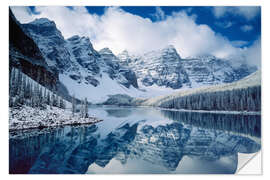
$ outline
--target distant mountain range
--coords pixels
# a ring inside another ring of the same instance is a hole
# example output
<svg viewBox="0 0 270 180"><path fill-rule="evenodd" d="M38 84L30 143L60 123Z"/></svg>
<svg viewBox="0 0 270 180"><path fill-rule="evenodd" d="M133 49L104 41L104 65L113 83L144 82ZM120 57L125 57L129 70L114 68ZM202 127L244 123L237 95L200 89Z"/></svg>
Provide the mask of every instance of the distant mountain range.
<svg viewBox="0 0 270 180"><path fill-rule="evenodd" d="M10 10L10 22L12 37L10 43L10 55L12 66L17 66L15 62L24 59L32 64L39 63L46 73L46 78L50 80L42 80L51 87L52 86L67 97L73 94L79 98L87 97L89 101L97 102L103 100L109 95L118 94L126 94L135 97L152 96L162 94L180 89L196 88L202 86L229 83L239 80L256 71L257 68L244 63L237 67L233 66L232 61L217 58L213 56L204 56L185 59L182 59L175 48L171 45L159 50L143 53L140 55L130 55L128 51L124 51L118 55L114 55L109 48L104 48L99 51L95 50L89 38L76 35L66 40L57 28L55 23L45 18L37 19L27 24L19 24ZM34 71L34 68L29 68L29 73L22 62L21 65L27 75ZM18 33L14 36L13 30L20 31L20 40L18 40ZM18 54L25 57L20 58ZM31 51L26 49L31 47Z"/></svg>
<svg viewBox="0 0 270 180"><path fill-rule="evenodd" d="M244 63L237 67L233 66L231 61L217 58L213 56L202 56L185 59L182 59L175 48L171 45L160 50L153 51L145 53L142 55L133 56L129 55L127 51L124 51L120 54L118 56L122 64L127 66L136 72L139 82L144 86L152 86L154 83L158 86L164 86L169 87L175 89L186 87L192 88L205 85L212 85L226 83L230 83L239 80L257 70L257 68Z"/></svg>

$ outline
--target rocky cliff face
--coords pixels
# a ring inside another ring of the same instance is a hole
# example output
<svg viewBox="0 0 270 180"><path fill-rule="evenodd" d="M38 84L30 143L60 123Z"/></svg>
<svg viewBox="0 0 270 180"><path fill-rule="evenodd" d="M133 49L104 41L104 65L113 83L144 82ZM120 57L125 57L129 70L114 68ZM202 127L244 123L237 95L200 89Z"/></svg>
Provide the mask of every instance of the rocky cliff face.
<svg viewBox="0 0 270 180"><path fill-rule="evenodd" d="M151 86L153 85L169 87L174 89L178 89L184 87L192 87L190 88L206 85L213 85L217 84L228 83L239 80L248 75L256 71L257 69L256 67L252 67L244 63L237 67L233 67L229 60L221 59L217 58L213 56L203 56L185 59L182 59L173 46L167 46L169 47L156 51L152 51L139 56L135 55L131 55L126 51L124 51L118 55L119 59L121 60L121 64L129 67L136 72L139 81L142 85L147 86Z"/></svg>
<svg viewBox="0 0 270 180"><path fill-rule="evenodd" d="M13 67L19 68L22 72L26 74L39 83L48 88L56 90L58 81L58 73L49 68L40 50L32 38L24 31L22 26L16 19L10 9L9 14L9 53L10 65L9 63L10 69Z"/></svg>
<svg viewBox="0 0 270 180"><path fill-rule="evenodd" d="M118 82L128 88L129 88L131 84L133 87L138 88L137 79L135 72L128 68L124 66L123 66L119 63L119 59L115 56L109 48L105 48L99 51L101 58L105 63L108 66L106 67L105 68L105 72L109 72L108 73L112 79L117 79Z"/></svg>
<svg viewBox="0 0 270 180"><path fill-rule="evenodd" d="M237 67L233 67L230 61L229 60L219 59L213 56L199 56L201 57L197 57L180 60L189 77L192 86L211 85L226 83L230 83L239 80L248 75L256 71L257 69L256 67L252 67L247 65L248 64L241 64L241 65Z"/></svg>
<svg viewBox="0 0 270 180"><path fill-rule="evenodd" d="M158 86L163 86L175 89L179 89L184 85L189 85L190 83L188 75L183 67L181 63L181 59L179 55L173 46L169 46L165 48L157 51L152 51L144 54L140 56L130 56L126 50L118 56L121 61L121 64L129 67L136 72L139 81L142 85L147 86L157 85Z"/></svg>
<svg viewBox="0 0 270 180"><path fill-rule="evenodd" d="M42 19L37 19L32 22L28 24L24 24L22 25L23 27L26 31L34 40L38 46L47 62L49 66L53 67L53 68L59 70L57 71L62 72L71 66L70 62L67 60L71 57L65 46L66 43L60 31L56 28L56 24L52 21L49 20L45 18L40 18Z"/></svg>
<svg viewBox="0 0 270 180"><path fill-rule="evenodd" d="M66 40L57 28L55 23L45 18L41 18L27 24L23 24L23 33L33 39L32 44L38 44L34 49L40 49L30 55L31 56L35 55L44 60L34 63L44 63L48 65L49 69L53 69L54 72L59 73L60 81L62 82L61 89L64 89L64 84L70 93L81 94L78 89L84 89L85 93L83 96L87 95L89 91L96 91L105 90L101 94L106 96L110 94L127 94L133 96L142 96L143 91L138 91L139 88L150 87L165 87L170 89L191 88L195 88L200 86L227 83L239 80L255 71L257 69L244 63L235 68L230 61L210 56L204 56L182 59L174 47L170 45L162 49L145 53L140 55L131 55L125 50L116 57L109 48L105 48L98 51L95 50L90 40L86 37L74 36ZM20 49L24 51L30 51L24 48L30 48L31 46L17 42L17 38L11 40L16 42L14 44L20 45ZM133 88L137 88L137 92L126 93Z"/></svg>
<svg viewBox="0 0 270 180"><path fill-rule="evenodd" d="M72 81L76 82L79 87L82 84L94 87L102 86L103 82L102 81L104 74L107 74L111 80L127 88L131 86L138 88L136 74L130 69L119 64L118 58L106 47L98 52L94 48L88 37L81 37L76 35L70 38L65 40L61 33L57 28L54 22L42 17L41 19L37 19L30 23L22 25L24 28L34 40L36 42L50 67L55 69L62 75L68 77ZM64 83L69 90L68 84Z"/></svg>

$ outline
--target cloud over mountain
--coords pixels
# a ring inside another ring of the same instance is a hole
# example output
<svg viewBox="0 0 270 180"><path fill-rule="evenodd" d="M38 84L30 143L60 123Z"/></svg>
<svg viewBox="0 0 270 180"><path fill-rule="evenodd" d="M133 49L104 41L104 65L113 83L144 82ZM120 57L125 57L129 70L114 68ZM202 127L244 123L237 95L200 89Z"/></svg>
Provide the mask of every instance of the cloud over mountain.
<svg viewBox="0 0 270 180"><path fill-rule="evenodd" d="M244 50L236 46L224 36L216 32L209 26L205 24L196 24L196 15L188 15L186 11L175 12L170 15L165 15L161 8L156 8L156 14L159 21L152 21L151 19L142 17L125 11L118 7L107 7L103 15L90 14L85 7L74 7L70 8L57 6L47 7L35 7L35 13L29 13L29 9L26 7L11 7L15 15L21 23L29 22L36 18L46 17L54 21L63 34L64 38L68 38L76 34L83 36L88 36L92 41L95 48L100 49L104 47L109 47L116 54L126 49L132 53L141 53L145 51L153 50L164 47L170 44L174 45L182 57L210 54L221 58L225 58L240 53ZM217 16L222 16L227 10L221 12L217 11ZM246 15L246 11L241 10L242 14ZM247 12L254 12L250 10Z"/></svg>

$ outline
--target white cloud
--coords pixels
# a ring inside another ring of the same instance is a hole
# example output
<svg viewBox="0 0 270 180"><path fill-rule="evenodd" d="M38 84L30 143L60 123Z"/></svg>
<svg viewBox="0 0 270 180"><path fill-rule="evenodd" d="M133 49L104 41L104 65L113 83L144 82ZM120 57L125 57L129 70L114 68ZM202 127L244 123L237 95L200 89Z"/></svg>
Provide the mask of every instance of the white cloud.
<svg viewBox="0 0 270 180"><path fill-rule="evenodd" d="M227 21L223 22L216 22L215 24L220 27L222 28L226 28L225 29L232 27L230 26L233 26L234 23L230 21Z"/></svg>
<svg viewBox="0 0 270 180"><path fill-rule="evenodd" d="M152 15L156 20L161 21L159 20L164 20L165 18L165 14L163 10L162 11L161 7L156 7L156 12Z"/></svg>
<svg viewBox="0 0 270 180"><path fill-rule="evenodd" d="M232 45L236 47L242 47L247 45L249 43L246 41L239 40L237 41L232 41Z"/></svg>
<svg viewBox="0 0 270 180"><path fill-rule="evenodd" d="M249 64L257 66L259 68L261 68L261 40L260 38L258 39L248 48L247 48L245 53L244 54L246 59Z"/></svg>
<svg viewBox="0 0 270 180"><path fill-rule="evenodd" d="M239 28L244 32L248 32L252 30L253 30L253 26L251 25L244 25Z"/></svg>
<svg viewBox="0 0 270 180"><path fill-rule="evenodd" d="M248 47L244 47L239 50L238 53L232 54L228 59L233 62L232 66L236 67L240 65L244 62L248 63L249 65L256 66L260 69L261 67L261 38L259 37L258 39L254 41L252 45ZM241 42L240 43L241 45Z"/></svg>
<svg viewBox="0 0 270 180"><path fill-rule="evenodd" d="M74 35L88 36L96 49L108 47L116 54L126 49L133 53L137 53L161 48L171 44L175 46L181 57L193 56L207 54L214 55L221 58L225 58L233 54L237 54L243 50L236 46L225 37L214 32L209 26L202 24L197 24L195 20L196 16L191 15L189 16L186 11L178 12L166 17L157 9L162 20L153 22L148 18L146 18L126 12L119 8L115 7L111 7L107 8L104 14L100 16L94 14L89 14L85 7L75 7L71 9L64 7L55 7L36 7L36 11L40 14L33 14L30 16L27 14L19 13L17 8L12 8L16 17L22 22L28 22L35 18L46 17L55 22L58 28L66 39Z"/></svg>
<svg viewBox="0 0 270 180"><path fill-rule="evenodd" d="M224 6L217 6L213 8L213 12L216 18L221 18L227 16L229 14L236 16L241 16L247 19L247 20L251 20L257 16L260 12L260 7L256 6L240 6L236 7Z"/></svg>
<svg viewBox="0 0 270 180"><path fill-rule="evenodd" d="M30 8L26 6L12 6L11 8L14 15L21 23L28 23L34 20L34 17L32 16Z"/></svg>

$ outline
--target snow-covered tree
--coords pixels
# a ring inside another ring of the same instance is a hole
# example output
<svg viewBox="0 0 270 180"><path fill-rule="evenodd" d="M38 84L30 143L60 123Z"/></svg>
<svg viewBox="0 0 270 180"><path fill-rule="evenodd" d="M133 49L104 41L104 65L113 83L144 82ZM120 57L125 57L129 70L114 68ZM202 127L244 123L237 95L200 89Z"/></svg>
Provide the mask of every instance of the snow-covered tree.
<svg viewBox="0 0 270 180"><path fill-rule="evenodd" d="M60 106L60 108L65 109L66 109L66 105L64 100L62 99L64 98L60 98L59 102Z"/></svg>
<svg viewBox="0 0 270 180"><path fill-rule="evenodd" d="M83 118L84 118L84 113L85 115L84 110L84 103L83 98L80 103L80 117Z"/></svg>
<svg viewBox="0 0 270 180"><path fill-rule="evenodd" d="M46 104L51 105L51 99L50 92L48 90L46 97Z"/></svg>
<svg viewBox="0 0 270 180"><path fill-rule="evenodd" d="M57 106L58 104L56 95L54 94L52 94L52 106L58 107Z"/></svg>
<svg viewBox="0 0 270 180"><path fill-rule="evenodd" d="M161 102L160 106L166 108L186 109L193 110L215 110L238 111L261 111L261 86L254 86L256 87L251 87L243 89L235 89L223 91L213 92L209 92L193 94L189 95L166 99Z"/></svg>
<svg viewBox="0 0 270 180"><path fill-rule="evenodd" d="M84 118L88 118L89 117L88 112L88 103L87 98L85 98L84 103Z"/></svg>
<svg viewBox="0 0 270 180"><path fill-rule="evenodd" d="M84 118L88 118L89 117L88 112L88 104L87 99L86 97L83 101L83 99L81 100L80 111L80 117Z"/></svg>
<svg viewBox="0 0 270 180"><path fill-rule="evenodd" d="M73 117L76 112L76 101L75 96L73 93L72 100L72 113Z"/></svg>

